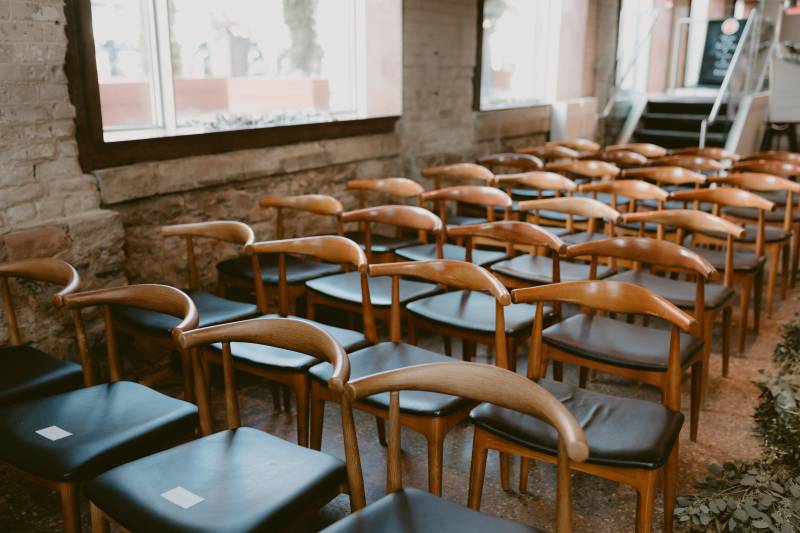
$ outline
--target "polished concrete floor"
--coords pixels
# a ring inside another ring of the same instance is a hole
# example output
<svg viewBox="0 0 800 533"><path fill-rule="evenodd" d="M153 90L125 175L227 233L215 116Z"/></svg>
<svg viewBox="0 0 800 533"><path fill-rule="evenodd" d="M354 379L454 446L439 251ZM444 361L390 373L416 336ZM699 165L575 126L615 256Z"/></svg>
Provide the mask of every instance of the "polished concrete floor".
<svg viewBox="0 0 800 533"><path fill-rule="evenodd" d="M763 321L761 335L755 340L750 340L745 354L732 359L730 378L722 378L717 345L712 356L709 396L702 411L698 443L688 440L688 413L680 444L680 493L691 492L693 480L712 463L753 457L758 454L758 446L751 434L752 424L751 414L759 393L751 383L761 368L770 366L770 354L780 335L779 326L800 310L795 294L791 294L788 300L779 303L773 320ZM573 479L574 531L617 533L634 530L636 493L628 487L578 473ZM497 455L490 452L482 505L483 511L523 522L547 530L554 530L555 470L550 465L537 465L530 478L527 496L501 490L499 482ZM8 467L0 466L0 532L55 532L60 530L60 511L56 495L23 479ZM245 425L263 429L291 441L295 439L294 412L275 411L268 387L263 383L243 378L239 382L241 408ZM471 447L472 428L465 422L453 430L447 438L444 465L444 497L462 504L466 503ZM374 501L384 494L386 450L378 442L373 418L357 412L356 416L368 501ZM404 430L402 434L403 479L406 486L426 488L426 442L420 435ZM589 385L593 389L615 394L658 400L655 389L601 374ZM338 406L329 406L326 410L323 451L342 458L343 452ZM307 530L315 531L349 513L348 497L340 496L310 519ZM171 394L178 394L176 376L169 371L147 372L144 381L158 383L157 388ZM214 387L214 405L217 428L224 427L224 407L220 387ZM440 339L427 337L423 343L428 348L442 350ZM684 382L683 405L689 407L688 382ZM517 486L518 465L515 461L513 487ZM576 381L575 372L567 372L565 380ZM84 508L85 531L89 530L87 512ZM656 520L660 530L660 513Z"/></svg>

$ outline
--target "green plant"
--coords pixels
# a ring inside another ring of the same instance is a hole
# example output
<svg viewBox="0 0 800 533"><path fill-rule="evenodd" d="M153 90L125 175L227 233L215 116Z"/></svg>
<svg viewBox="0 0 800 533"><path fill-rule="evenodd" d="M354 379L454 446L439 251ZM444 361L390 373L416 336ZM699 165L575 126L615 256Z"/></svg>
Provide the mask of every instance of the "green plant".
<svg viewBox="0 0 800 533"><path fill-rule="evenodd" d="M785 323L782 327L782 339L775 348L773 354L773 359L779 368L779 372L784 374L789 373L796 373L800 372L800 321L796 319Z"/></svg>
<svg viewBox="0 0 800 533"><path fill-rule="evenodd" d="M762 371L763 378L756 382L761 391L760 400L755 412L755 432L761 439L766 453L774 455L777 461L785 465L796 473L800 474L800 411L800 365L786 367L787 373L774 373Z"/></svg>

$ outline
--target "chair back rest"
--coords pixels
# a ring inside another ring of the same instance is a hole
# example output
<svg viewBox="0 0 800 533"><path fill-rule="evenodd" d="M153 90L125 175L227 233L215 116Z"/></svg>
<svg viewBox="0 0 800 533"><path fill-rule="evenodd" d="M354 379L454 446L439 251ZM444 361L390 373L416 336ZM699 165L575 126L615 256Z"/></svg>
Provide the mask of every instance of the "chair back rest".
<svg viewBox="0 0 800 533"><path fill-rule="evenodd" d="M468 181L479 182L486 185L492 185L494 182L494 174L487 168L477 164L465 163L461 163L443 166L423 168L421 172L423 176L434 180L434 189L441 189L443 180L452 181Z"/></svg>
<svg viewBox="0 0 800 533"><path fill-rule="evenodd" d="M574 160L572 161L548 163L545 167L546 170L560 173L565 173L576 176L591 179L613 178L619 175L620 170L616 165L604 161L588 160Z"/></svg>
<svg viewBox="0 0 800 533"><path fill-rule="evenodd" d="M742 161L759 160L776 160L795 164L796 165L800 165L800 153L794 152L769 150L771 151L763 151L755 153L742 159Z"/></svg>
<svg viewBox="0 0 800 533"><path fill-rule="evenodd" d="M196 257L194 250L194 238L207 238L227 242L244 247L254 242L255 238L253 230L246 224L236 221L210 221L206 222L193 223L165 226L161 228L162 237L184 237L186 244L189 288L195 290L199 288L199 280Z"/></svg>
<svg viewBox="0 0 800 533"><path fill-rule="evenodd" d="M540 170L545 166L542 160L535 156L529 154L517 153L501 153L489 155L478 159L476 163L487 168L496 174L500 170L510 169L516 172L524 172Z"/></svg>
<svg viewBox="0 0 800 533"><path fill-rule="evenodd" d="M555 259L566 250L566 245L560 238L536 225L527 222L515 221L497 221L480 224L472 224L453 227L448 230L448 236L456 238L464 238L467 251L466 262L471 262L472 243L474 238L484 238L508 243L507 253L511 253L514 244L535 247L544 247L553 252Z"/></svg>
<svg viewBox="0 0 800 533"><path fill-rule="evenodd" d="M122 379L122 374L111 310L115 306L128 306L166 314L181 319L180 323L171 330L172 337L175 341L181 333L197 327L199 319L198 311L193 301L183 292L173 287L155 284L141 284L71 293L63 298L64 306L71 311L73 317L86 386L94 385L96 378L94 366L89 349L89 345L81 313L82 308L101 306L105 329L109 371L109 381L113 383Z"/></svg>
<svg viewBox="0 0 800 533"><path fill-rule="evenodd" d="M683 155L698 156L719 161L734 161L738 160L740 156L733 152L717 147L687 147L683 148L670 150L670 155Z"/></svg>
<svg viewBox="0 0 800 533"><path fill-rule="evenodd" d="M670 155L650 161L650 164L656 166L676 166L699 172L719 173L725 169L725 165L714 159L706 157L690 155Z"/></svg>
<svg viewBox="0 0 800 533"><path fill-rule="evenodd" d="M604 161L615 165L621 168L634 168L646 165L648 162L648 158L634 151L624 150L617 150L613 151L603 151L584 156L583 160L593 160Z"/></svg>
<svg viewBox="0 0 800 533"><path fill-rule="evenodd" d="M447 211L446 201L460 202L482 206L486 206L486 217L492 222L495 218L495 207L500 207L504 209L504 219L508 219L511 213L512 201L509 195L496 187L473 185L459 185L427 192L422 195L422 202L436 202L440 219L446 223Z"/></svg>
<svg viewBox="0 0 800 533"><path fill-rule="evenodd" d="M754 172L775 175L783 178L787 178L800 175L800 164L779 160L753 160L741 161L734 164L732 168L732 172Z"/></svg>
<svg viewBox="0 0 800 533"><path fill-rule="evenodd" d="M578 186L574 181L560 174L544 171L534 171L521 173L496 175L496 181L497 185L503 188L508 192L515 186L521 186L535 189L539 191L555 191L558 193L568 193L576 191Z"/></svg>
<svg viewBox="0 0 800 533"><path fill-rule="evenodd" d="M540 211L553 211L568 214L567 228L570 232L574 231L573 216L580 216L588 219L587 231L591 233L595 232L597 219L608 221L610 228L610 232L613 236L614 230L613 225L619 221L620 213L611 207L595 199L578 197L565 197L523 201L518 204L520 212L534 211L534 222L539 225L541 220Z"/></svg>
<svg viewBox="0 0 800 533"><path fill-rule="evenodd" d="M598 143L587 139L577 138L579 139L572 139L557 141L551 141L545 144L566 147L578 152L589 153L594 153L599 151L601 147Z"/></svg>
<svg viewBox="0 0 800 533"><path fill-rule="evenodd" d="M495 335L497 358L497 365L508 368L508 359L506 347L505 324L503 308L510 304L510 294L499 280L483 267L462 261L442 259L437 260L400 262L369 265L370 276L392 276L392 301L390 313L390 335L392 342L400 342L402 333L401 328L401 310L399 284L401 277L411 277L442 285L451 288L488 293L495 298Z"/></svg>
<svg viewBox="0 0 800 533"><path fill-rule="evenodd" d="M285 238L284 218L284 209L289 209L301 211L318 215L335 217L337 224L337 231L340 235L342 231L341 223L338 216L344 211L342 204L335 198L331 196L318 194L306 194L308 195L286 196L266 195L259 198L259 205L264 208L274 208L277 210L276 217L276 239L281 239Z"/></svg>
<svg viewBox="0 0 800 533"><path fill-rule="evenodd" d="M580 156L578 151L563 146L551 145L540 146L521 149L516 150L516 153L526 154L534 156L545 161L576 159Z"/></svg>
<svg viewBox="0 0 800 533"><path fill-rule="evenodd" d="M69 264L61 260L52 258L44 258L40 259L31 259L0 263L0 296L2 300L6 327L11 347L23 344L17 320L10 289L9 278L17 278L57 285L63 288L52 296L52 303L60 308L63 304L63 298L77 290L80 284L80 277L76 269Z"/></svg>
<svg viewBox="0 0 800 533"><path fill-rule="evenodd" d="M487 402L539 418L554 428L558 435L558 465L557 532L562 533L571 531L570 461L580 463L588 458L589 450L585 435L575 418L558 399L534 382L513 372L484 364L460 362L447 362L411 366L352 380L345 387L345 401L342 406L343 420L352 421L351 403L378 393L390 393L387 466L387 493L402 489L400 426L400 396L405 389L454 395L479 402ZM363 477L360 465L357 440L354 424L345 424L345 445L350 451L346 457L357 459L347 464L350 490L359 493L359 500L363 501Z"/></svg>
<svg viewBox="0 0 800 533"><path fill-rule="evenodd" d="M222 353L227 422L229 430L241 427L241 416L236 392L234 362L231 352L231 342L238 342L258 344L306 354L330 363L333 367L333 372L328 381L328 386L337 393L343 393L345 384L350 379L350 366L348 357L341 345L320 327L306 321L289 318L264 318L259 318L211 326L181 333L177 339L182 349L189 350L218 343L222 343ZM212 433L210 404L206 401L200 403L201 432L205 435ZM195 372L195 390L206 391L208 377L201 372Z"/></svg>
<svg viewBox="0 0 800 533"><path fill-rule="evenodd" d="M660 185L676 185L693 184L700 186L706 184L706 177L702 174L690 170L682 167L672 166L657 166L655 167L646 167L642 168L626 169L622 171L621 177L650 180Z"/></svg>
<svg viewBox="0 0 800 533"><path fill-rule="evenodd" d="M367 256L360 246L351 240L340 236L314 236L310 237L273 241L257 242L245 247L245 253L253 258L253 270L256 281L256 294L259 308L262 313L268 313L266 289L260 273L259 255L278 254L278 270L279 274L278 293L278 312L285 316L289 314L289 303L288 284L286 272L286 255L290 254L311 257L323 261L354 267L360 274L361 280L363 321L365 336L372 342L378 341L373 310L371 303L367 273L368 262Z"/></svg>
<svg viewBox="0 0 800 533"><path fill-rule="evenodd" d="M351 180L346 183L347 190L355 190L359 192L359 208L366 208L366 194L370 192L386 194L396 198L417 198L424 192L424 188L418 183L410 179L401 177L388 177L390 178L355 180Z"/></svg>
<svg viewBox="0 0 800 533"><path fill-rule="evenodd" d="M617 209L619 195L628 198L631 202L628 207L630 211L635 211L637 207L637 201L646 200L656 200L661 207L669 196L668 192L658 186L642 180L629 179L625 180L601 181L584 184L579 187L580 192L591 192L596 199L597 193L606 193L611 194L612 200L611 207Z"/></svg>
<svg viewBox="0 0 800 533"><path fill-rule="evenodd" d="M744 189L748 191L765 192L772 192L781 191L786 192L786 201L784 212L783 230L790 232L794 221L793 213L795 206L797 195L800 191L800 184L789 179L769 174L754 172L737 172L728 175L721 179L715 180L716 183ZM759 208L759 226L764 225L765 211L774 209L774 203L761 199L760 205L747 206ZM759 201L753 199L754 204Z"/></svg>
<svg viewBox="0 0 800 533"><path fill-rule="evenodd" d="M648 159L662 157L667 155L667 150L660 146L650 143L626 143L628 144L623 144L607 146L605 150L608 152L621 151L625 151L634 152L643 156Z"/></svg>

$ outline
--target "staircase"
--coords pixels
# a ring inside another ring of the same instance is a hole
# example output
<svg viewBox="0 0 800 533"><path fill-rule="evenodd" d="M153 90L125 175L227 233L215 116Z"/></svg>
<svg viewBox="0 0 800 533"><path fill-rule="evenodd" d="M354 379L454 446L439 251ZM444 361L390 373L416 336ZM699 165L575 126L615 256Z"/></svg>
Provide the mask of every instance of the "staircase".
<svg viewBox="0 0 800 533"><path fill-rule="evenodd" d="M668 148L677 148L689 146L697 146L699 141L701 120L708 117L713 105L713 100L705 98L676 98L668 99L649 100L642 115L633 135L633 142L648 142ZM706 146L724 147L733 121L727 118L727 104L723 103L717 119L714 124L709 127L706 139Z"/></svg>

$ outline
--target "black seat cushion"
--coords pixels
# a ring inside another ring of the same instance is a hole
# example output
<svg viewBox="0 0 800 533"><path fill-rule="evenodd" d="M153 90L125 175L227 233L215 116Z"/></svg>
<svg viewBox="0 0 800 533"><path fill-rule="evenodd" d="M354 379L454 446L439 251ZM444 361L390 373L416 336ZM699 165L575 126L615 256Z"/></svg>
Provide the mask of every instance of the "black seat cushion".
<svg viewBox="0 0 800 533"><path fill-rule="evenodd" d="M690 202L677 200L666 200L663 209L694 209L695 202L691 201ZM644 207L650 210L659 210L659 202L656 200L642 200L637 202L638 206ZM713 204L707 203L700 203L700 210L707 212L713 211Z"/></svg>
<svg viewBox="0 0 800 533"><path fill-rule="evenodd" d="M549 233L556 236L561 237L565 235L569 234L569 230L565 227L553 226L539 226L540 228Z"/></svg>
<svg viewBox="0 0 800 533"><path fill-rule="evenodd" d="M631 283L648 289L665 298L675 305L684 309L694 309L696 293L696 283L692 281L675 280L643 271L628 270L611 276L609 280ZM704 288L704 299L705 307L710 309L718 307L734 296L734 290L719 283L705 283Z"/></svg>
<svg viewBox="0 0 800 533"><path fill-rule="evenodd" d="M733 260L734 270L738 272L751 272L756 270L763 266L766 261L766 257L759 258L754 251L748 250L734 249ZM724 272L726 264L726 251L723 249L713 249L696 246L686 246L690 249L694 251L699 255L709 261L719 272Z"/></svg>
<svg viewBox="0 0 800 533"><path fill-rule="evenodd" d="M322 533L364 533L371 532L394 533L528 533L541 531L522 524L476 511L470 509L423 491L408 488L388 494L377 501L326 528Z"/></svg>
<svg viewBox="0 0 800 533"><path fill-rule="evenodd" d="M318 261L311 258L286 254L286 278L288 284L299 284L317 277L338 273L342 271L342 266ZM227 276L252 283L254 278L251 263L251 258L247 256L241 256L222 261L217 264L218 271ZM259 255L262 281L268 285L277 285L279 281L278 254Z"/></svg>
<svg viewBox="0 0 800 533"><path fill-rule="evenodd" d="M745 219L757 221L759 209L752 208L728 207L722 209L722 214L742 219ZM786 215L784 208L779 210L769 211L765 211L765 221L776 223L783 223ZM792 213L792 221L796 222L800 221L800 209L793 208Z"/></svg>
<svg viewBox="0 0 800 533"><path fill-rule="evenodd" d="M576 244L581 243L608 239L609 237L604 233L599 233L577 232L579 233L567 234L560 237L565 243L570 244Z"/></svg>
<svg viewBox="0 0 800 533"><path fill-rule="evenodd" d="M542 199L556 197L556 192L551 190L539 190L527 188L520 188L518 189L512 189L512 198L521 200Z"/></svg>
<svg viewBox="0 0 800 533"><path fill-rule="evenodd" d="M360 273L356 272L350 272L312 280L306 283L307 287L324 295L356 304L362 304ZM414 299L441 292L435 284L410 280L400 279L400 300L402 304ZM391 276L369 277L370 296L373 305L377 307L391 307Z"/></svg>
<svg viewBox="0 0 800 533"><path fill-rule="evenodd" d="M539 284L552 283L552 260L548 257L523 254L513 258L493 264L490 268L493 272L524 281ZM561 261L559 265L561 282L585 280L589 279L590 268L588 263L581 263ZM613 272L611 268L605 265L598 265L597 272L598 279L603 279Z"/></svg>
<svg viewBox="0 0 800 533"><path fill-rule="evenodd" d="M383 342L350 354L351 380L385 371L421 364L440 362L452 362L453 358L414 346L402 343ZM400 396L400 410L405 413L434 417L450 415L470 405L469 401L453 396L438 393L419 391L401 391ZM325 362L314 366L309 371L312 378L326 383L333 371L330 363ZM362 401L380 408L389 409L389 393L385 392L364 398Z"/></svg>
<svg viewBox="0 0 800 533"><path fill-rule="evenodd" d="M611 396L548 380L538 380L539 384L554 395L575 417L583 430L589 446L588 463L616 467L641 468L651 470L659 468L665 464L681 430L684 418L681 413L670 410L655 402ZM552 426L534 417L484 402L472 411L470 417L473 423L491 433L532 450L555 456L558 450L557 433Z"/></svg>
<svg viewBox="0 0 800 533"><path fill-rule="evenodd" d="M491 334L495 332L495 297L482 292L465 290L457 290L420 299L407 304L407 311L416 316L425 318L442 324L476 332ZM512 304L504 307L505 328L506 334L514 334L531 327L537 307L533 304ZM544 320L553 320L552 311L548 309Z"/></svg>
<svg viewBox="0 0 800 533"><path fill-rule="evenodd" d="M373 232L371 235L371 251L374 253L391 253L398 249L414 245L420 243L416 237L408 236L395 237L378 234ZM365 233L360 231L346 233L345 236L357 243L364 249L365 247Z"/></svg>
<svg viewBox="0 0 800 533"><path fill-rule="evenodd" d="M124 381L90 387L0 408L0 459L36 476L55 481L65 481L86 479L115 466L157 451L193 435L198 419L196 406L164 395L147 387L135 383ZM55 426L73 434L53 442L35 431Z"/></svg>
<svg viewBox="0 0 800 533"><path fill-rule="evenodd" d="M785 206L787 202L787 191L765 191L763 192L759 192L758 194L763 197L779 206ZM793 194L793 201L795 205L800 204L800 195Z"/></svg>
<svg viewBox="0 0 800 533"><path fill-rule="evenodd" d="M641 224L636 222L624 222L616 224L616 228L619 228L627 230L636 232L640 231ZM656 233L658 230L658 224L650 222L645 222L645 233ZM664 229L665 232L670 233L676 231L674 227L665 226Z"/></svg>
<svg viewBox="0 0 800 533"><path fill-rule="evenodd" d="M543 331L543 340L546 344L588 359L636 370L665 372L667 368L671 330L642 326L599 316L591 317L584 314L577 314L547 328ZM681 333L681 359L685 362L699 351L703 345L702 341L689 335Z"/></svg>
<svg viewBox="0 0 800 533"><path fill-rule="evenodd" d="M412 261L422 261L436 259L436 244L422 244L420 245L400 249L396 251L396 255L401 258ZM505 252L499 251L485 250L474 248L472 252L472 263L483 266L502 259L506 257ZM466 250L464 247L448 243L445 243L442 250L444 259L450 259L454 260L465 261L466 257Z"/></svg>
<svg viewBox="0 0 800 533"><path fill-rule="evenodd" d="M764 241L767 243L779 242L789 238L790 234L781 228L776 226L765 226L764 233ZM740 237L735 238L735 242L746 243L755 243L757 238L757 226L748 224L743 226L745 229L745 233ZM717 232L707 232L708 235L722 240L726 240L727 236Z"/></svg>
<svg viewBox="0 0 800 533"><path fill-rule="evenodd" d="M253 317L259 312L256 305L225 299L203 291L196 291L186 290L186 294L193 300L197 308L199 316L199 322L198 327L203 327L236 321ZM172 329L180 323L180 319L170 315L149 310L125 306L113 306L112 311L114 318L128 325L152 331L159 334L169 335Z"/></svg>
<svg viewBox="0 0 800 533"><path fill-rule="evenodd" d="M539 215L540 219L553 222L559 222L566 223L569 217L569 214L560 212L557 211L539 210ZM587 218L579 215L572 215L573 222L579 223L587 221ZM528 222L535 222L535 211L529 211Z"/></svg>
<svg viewBox="0 0 800 533"><path fill-rule="evenodd" d="M240 342L232 342L231 347L231 353L234 359L238 359L244 362L278 370L299 371L306 369L320 362L318 359L306 354L266 345ZM315 325L329 334L343 347L346 352L357 350L369 345L369 341L362 333L321 323L298 317L290 317L295 319ZM267 314L262 318L278 318L278 314ZM221 344L214 344L213 347L220 351L222 350Z"/></svg>
<svg viewBox="0 0 800 533"><path fill-rule="evenodd" d="M282 531L309 516L324 500L325 495L335 496L346 479L345 464L334 457L296 445L252 428L240 428L232 431L223 431L141 459L106 472L89 483L87 489L90 499L118 523L130 531L189 532L229 532ZM187 509L181 508L160 495L179 487L205 499Z"/></svg>
<svg viewBox="0 0 800 533"><path fill-rule="evenodd" d="M489 221L484 217L477 217L465 215L448 215L446 221L448 226L459 226L477 224L483 224Z"/></svg>
<svg viewBox="0 0 800 533"><path fill-rule="evenodd" d="M610 205L612 204L612 194L610 193L600 192L596 193L590 192L577 192L573 194L573 197L580 197L584 198L595 199L605 204ZM622 196L617 196L617 206L626 206L629 202L629 198Z"/></svg>
<svg viewBox="0 0 800 533"><path fill-rule="evenodd" d="M83 376L81 366L72 362L61 360L47 354L38 349L28 345L0 347L0 406L27 400L60 393L80 388L83 384Z"/></svg>

